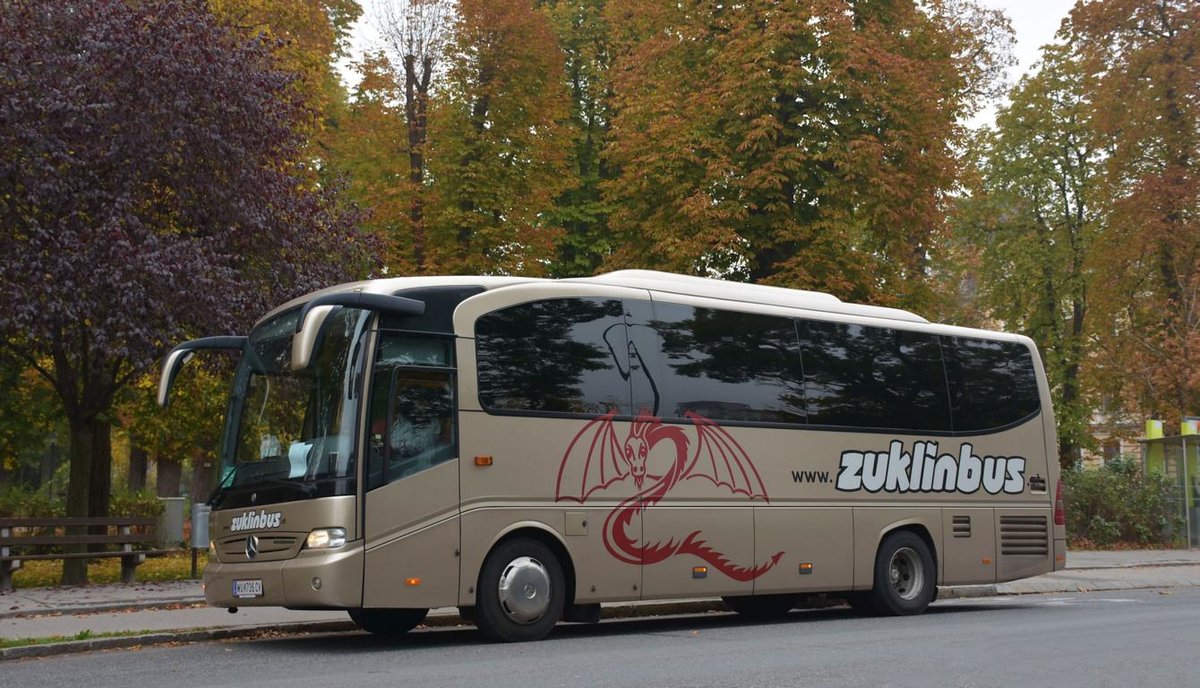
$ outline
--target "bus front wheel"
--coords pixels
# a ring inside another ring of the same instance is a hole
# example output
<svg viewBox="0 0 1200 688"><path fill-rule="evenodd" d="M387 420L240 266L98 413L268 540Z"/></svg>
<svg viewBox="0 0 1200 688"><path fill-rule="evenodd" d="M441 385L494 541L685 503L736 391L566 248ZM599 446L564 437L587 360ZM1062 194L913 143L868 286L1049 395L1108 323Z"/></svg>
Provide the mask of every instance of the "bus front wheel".
<svg viewBox="0 0 1200 688"><path fill-rule="evenodd" d="M551 631L562 615L566 587L562 566L554 552L544 544L533 539L519 538L502 543L488 556L480 573L475 610L475 620L481 631L493 641L514 642L542 639Z"/></svg>
<svg viewBox="0 0 1200 688"><path fill-rule="evenodd" d="M910 531L897 531L888 535L881 544L876 557L873 589L866 600L874 613L886 615L909 615L922 613L934 599L936 592L936 571L932 554L922 538Z"/></svg>
<svg viewBox="0 0 1200 688"><path fill-rule="evenodd" d="M423 621L428 613L429 609L350 609L348 613L352 621L363 630L375 635L386 636L399 636L411 630Z"/></svg>

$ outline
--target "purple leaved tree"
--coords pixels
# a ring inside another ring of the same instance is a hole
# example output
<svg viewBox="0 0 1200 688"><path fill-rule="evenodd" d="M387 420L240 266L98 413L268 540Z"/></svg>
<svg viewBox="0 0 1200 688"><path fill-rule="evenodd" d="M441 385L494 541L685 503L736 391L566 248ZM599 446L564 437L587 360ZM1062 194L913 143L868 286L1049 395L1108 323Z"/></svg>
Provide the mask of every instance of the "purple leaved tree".
<svg viewBox="0 0 1200 688"><path fill-rule="evenodd" d="M288 297L321 286L358 277L369 270L370 245L355 231L356 211L338 203L333 190L318 185L301 167L301 140L294 125L304 114L287 75L275 69L265 42L245 39L219 25L201 0L134 2L119 0L14 0L0 3L0 201L0 349L46 377L61 398L70 429L69 516L107 516L111 471L110 416L114 394L161 356L172 342L194 335L246 330L250 318ZM64 584L87 582L82 559L64 566Z"/></svg>

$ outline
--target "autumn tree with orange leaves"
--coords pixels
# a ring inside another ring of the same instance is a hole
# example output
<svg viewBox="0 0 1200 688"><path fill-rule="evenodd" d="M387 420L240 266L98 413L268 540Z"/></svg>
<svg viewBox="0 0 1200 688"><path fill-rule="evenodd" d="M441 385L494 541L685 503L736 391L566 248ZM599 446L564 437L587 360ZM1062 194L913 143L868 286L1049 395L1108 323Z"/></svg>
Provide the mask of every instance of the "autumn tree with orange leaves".
<svg viewBox="0 0 1200 688"><path fill-rule="evenodd" d="M964 132L960 124L998 84L1011 34L1004 16L968 1L896 2L845 2L840 0L788 3L759 0L733 5L705 0L665 4L631 0L612 0L607 15L616 32L613 82L615 111L609 157L622 172L607 188L614 209L612 224L619 246L611 265L651 267L823 290L854 301L922 307L931 300L927 277L938 254L948 193L957 185L958 165L954 148Z"/></svg>
<svg viewBox="0 0 1200 688"><path fill-rule="evenodd" d="M563 74L563 60L546 15L534 8L531 0L498 3L487 0L461 0L449 51L445 86L432 108L429 170L437 188L429 216L431 256L443 269L458 273L544 274L554 255L554 242L559 230L543 217L566 184L566 150L569 143L565 122L569 114Z"/></svg>
<svg viewBox="0 0 1200 688"><path fill-rule="evenodd" d="M1103 191L1108 207L1093 259L1096 299L1106 316L1096 330L1097 360L1108 387L1122 394L1125 405L1174 422L1184 415L1200 413L1200 291L1200 101L1200 4L1187 0L1110 0L1079 3L1071 13L1066 35L1079 52L1082 66L1094 83L1096 131L1112 143L1112 152L1105 162Z"/></svg>

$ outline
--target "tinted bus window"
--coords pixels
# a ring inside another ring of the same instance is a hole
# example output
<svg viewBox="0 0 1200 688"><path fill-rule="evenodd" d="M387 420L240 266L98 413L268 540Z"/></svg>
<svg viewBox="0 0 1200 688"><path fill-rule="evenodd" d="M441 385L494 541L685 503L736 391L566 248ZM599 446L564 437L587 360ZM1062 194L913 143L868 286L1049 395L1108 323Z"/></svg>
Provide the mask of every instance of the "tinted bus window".
<svg viewBox="0 0 1200 688"><path fill-rule="evenodd" d="M947 431L951 430L945 376L937 335L851 324L816 321L799 321L809 424L866 428L924 431Z"/></svg>
<svg viewBox="0 0 1200 688"><path fill-rule="evenodd" d="M993 429L1012 424L1029 416L1039 410L1039 396L1033 358L1028 348L1016 342L1001 342L970 338L943 336L942 342L945 355L952 405L954 431L973 431Z"/></svg>
<svg viewBox="0 0 1200 688"><path fill-rule="evenodd" d="M659 414L664 417L682 417L690 411L714 420L732 421L804 423L803 392L795 327L791 319L655 302L651 328L657 333L661 352L656 368L661 399ZM638 325L630 329L636 341Z"/></svg>
<svg viewBox="0 0 1200 688"><path fill-rule="evenodd" d="M480 402L485 409L493 410L538 411L592 414L602 414L614 409L621 414L630 414L630 393L623 309L620 300L591 298L549 300L518 305L480 317L475 328Z"/></svg>

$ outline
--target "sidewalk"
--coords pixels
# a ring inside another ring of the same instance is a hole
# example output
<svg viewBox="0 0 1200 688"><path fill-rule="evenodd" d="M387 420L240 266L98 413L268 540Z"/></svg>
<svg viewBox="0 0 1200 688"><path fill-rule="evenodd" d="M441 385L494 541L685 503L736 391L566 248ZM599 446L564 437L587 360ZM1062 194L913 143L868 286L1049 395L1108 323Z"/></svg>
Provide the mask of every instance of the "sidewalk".
<svg viewBox="0 0 1200 688"><path fill-rule="evenodd" d="M0 659L160 642L212 639L266 631L303 632L349 630L353 627L343 611L293 611L276 608L243 607L236 614L204 606L202 589L198 580L131 585L99 585L80 588L35 588L0 594L0 638L41 638L55 636L73 636L85 630L95 634L124 633L136 636L23 647L0 650ZM1200 586L1200 550L1139 550L1114 552L1070 551L1066 570L1014 582L993 585L942 587L941 598L1145 588ZM605 605L604 617L700 613L725 609L719 600L686 600ZM461 624L455 607L433 610L426 624L436 626Z"/></svg>

